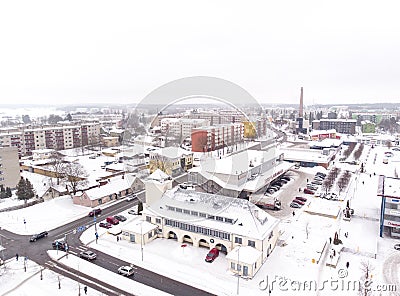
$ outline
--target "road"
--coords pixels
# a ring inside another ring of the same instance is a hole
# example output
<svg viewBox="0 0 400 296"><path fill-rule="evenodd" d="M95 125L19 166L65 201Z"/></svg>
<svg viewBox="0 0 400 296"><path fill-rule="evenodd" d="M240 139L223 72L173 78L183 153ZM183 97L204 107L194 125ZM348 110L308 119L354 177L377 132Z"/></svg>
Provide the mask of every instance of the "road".
<svg viewBox="0 0 400 296"><path fill-rule="evenodd" d="M68 268L51 259L47 254L47 250L52 248L51 243L57 239L66 237L69 247L69 252L73 254L79 254L81 251L89 249L79 240L80 233L73 233L77 228L84 225L90 226L93 225L93 218L85 216L72 222L49 231L49 235L34 242L29 242L30 235L19 235L8 231L4 229L0 230L1 243L5 249L1 252L1 256L6 259L12 258L19 254L19 260L23 260L26 257L45 267L58 273L64 276L80 282L107 295L126 295L127 293L110 284ZM134 266L136 270L134 280L143 284L174 295L213 295L211 294L174 280L138 266ZM129 265L129 263L96 250L98 255L96 259L93 263L109 270L116 272L119 266L125 265ZM104 209L101 215L103 217L119 213L137 204L139 200L135 200L130 202L121 201ZM143 200L142 192L138 199ZM133 291L131 295L135 295Z"/></svg>

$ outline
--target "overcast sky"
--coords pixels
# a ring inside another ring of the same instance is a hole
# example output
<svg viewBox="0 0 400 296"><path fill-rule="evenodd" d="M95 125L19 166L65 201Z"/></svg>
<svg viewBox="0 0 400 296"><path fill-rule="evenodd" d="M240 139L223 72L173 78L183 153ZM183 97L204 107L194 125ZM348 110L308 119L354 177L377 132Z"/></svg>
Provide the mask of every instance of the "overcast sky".
<svg viewBox="0 0 400 296"><path fill-rule="evenodd" d="M260 102L283 103L299 103L300 87L304 86L304 100L306 104L343 103L400 102L400 26L398 1L298 1L203 1L98 1L23 1L13 0L0 3L0 103L26 103L49 104L82 103L131 103L139 101L156 88L173 80L189 76L212 76L228 80L244 88Z"/></svg>

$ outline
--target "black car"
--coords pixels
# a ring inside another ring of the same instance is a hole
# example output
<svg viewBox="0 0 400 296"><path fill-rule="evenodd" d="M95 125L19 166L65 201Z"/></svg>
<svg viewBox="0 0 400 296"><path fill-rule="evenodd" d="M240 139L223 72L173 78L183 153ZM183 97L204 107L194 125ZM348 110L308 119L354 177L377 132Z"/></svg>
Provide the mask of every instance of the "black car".
<svg viewBox="0 0 400 296"><path fill-rule="evenodd" d="M118 220L122 222L126 221L127 219L125 216L121 215L115 215L114 217Z"/></svg>
<svg viewBox="0 0 400 296"><path fill-rule="evenodd" d="M67 245L63 239L59 239L59 240L54 241L52 244L53 249L55 249L65 251L67 249Z"/></svg>
<svg viewBox="0 0 400 296"><path fill-rule="evenodd" d="M34 242L39 239L46 237L48 234L48 232L46 231L42 232L37 234L35 234L30 238L30 242Z"/></svg>
<svg viewBox="0 0 400 296"><path fill-rule="evenodd" d="M89 212L88 216L91 217L96 216L101 214L102 210L100 208L96 208Z"/></svg>

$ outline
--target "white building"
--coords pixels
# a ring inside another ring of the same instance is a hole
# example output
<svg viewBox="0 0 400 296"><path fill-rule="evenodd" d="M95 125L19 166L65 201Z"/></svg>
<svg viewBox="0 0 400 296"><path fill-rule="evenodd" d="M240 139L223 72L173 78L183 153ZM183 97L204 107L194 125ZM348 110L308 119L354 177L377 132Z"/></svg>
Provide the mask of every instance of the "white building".
<svg viewBox="0 0 400 296"><path fill-rule="evenodd" d="M228 253L240 246L250 246L258 256L244 257L245 261L238 260L239 266L230 264L229 268L237 272L244 277L253 277L275 247L279 234L278 230L279 220L271 216L247 200L227 197L219 195L204 193L178 187L172 188L172 181L161 175L159 179L152 175L145 183L146 189L146 201L142 215L144 220L158 226L160 237L176 239L180 243L190 243L197 247L218 248L221 252ZM240 271L235 270L240 267Z"/></svg>
<svg viewBox="0 0 400 296"><path fill-rule="evenodd" d="M161 129L162 133L167 134L170 136L174 136L179 137L183 139L190 137L192 132L192 129L204 126L209 126L210 124L207 119L199 119L177 118L162 118L161 121Z"/></svg>

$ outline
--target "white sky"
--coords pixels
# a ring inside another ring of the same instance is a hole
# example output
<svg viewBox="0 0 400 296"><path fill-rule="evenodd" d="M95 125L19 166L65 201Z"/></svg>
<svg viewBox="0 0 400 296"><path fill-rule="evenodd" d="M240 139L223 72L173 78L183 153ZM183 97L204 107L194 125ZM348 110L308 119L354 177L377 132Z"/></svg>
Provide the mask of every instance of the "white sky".
<svg viewBox="0 0 400 296"><path fill-rule="evenodd" d="M306 104L321 103L337 103L400 102L400 56L400 26L397 1L276 1L122 1L17 1L3 1L0 5L0 99L2 103L36 103L40 104L91 103L131 103L139 101L154 89L173 80L189 76L212 76L228 80L244 88L260 102L287 103L299 103L300 86L304 86L304 100Z"/></svg>

